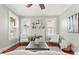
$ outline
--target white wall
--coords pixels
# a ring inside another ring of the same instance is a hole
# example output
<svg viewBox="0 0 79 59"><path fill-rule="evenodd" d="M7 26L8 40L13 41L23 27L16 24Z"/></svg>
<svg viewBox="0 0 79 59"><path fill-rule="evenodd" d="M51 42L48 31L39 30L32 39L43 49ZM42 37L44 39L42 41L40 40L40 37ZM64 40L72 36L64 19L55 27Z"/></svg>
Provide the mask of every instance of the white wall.
<svg viewBox="0 0 79 59"><path fill-rule="evenodd" d="M73 5L65 11L60 17L60 33L63 37L69 41L74 44L75 47L79 49L79 33L68 33L67 30L67 17L69 17L69 16L79 12L79 5Z"/></svg>
<svg viewBox="0 0 79 59"><path fill-rule="evenodd" d="M26 23L28 24L29 22L34 22L35 20L40 19L43 24L46 27L46 21L47 19L52 19L53 20L53 18L56 18L57 19L57 24L56 25L57 25L57 29L56 32L57 32L57 35L59 33L59 17L58 16L39 16L37 17L37 16L31 16L31 17L20 17L20 23L21 25L20 26L22 27L20 29L21 29L21 41L25 41L26 40L27 41L27 39L24 39L22 37L26 35L22 35L22 33L24 29L23 29L23 24ZM46 32L45 31L46 31L46 28L44 29L43 30L41 29L39 30L37 29L41 35L42 34L44 37L45 38L46 35ZM35 33L37 31L35 30L35 32L34 31L33 29L31 29L32 30L31 32ZM41 33L40 31L42 31ZM30 33L30 34L32 34ZM25 32L24 32L25 33ZM27 36L27 35L26 36Z"/></svg>
<svg viewBox="0 0 79 59"><path fill-rule="evenodd" d="M6 47L8 47L12 45L18 41L16 40L9 40L9 12L10 10L3 5L0 5L0 50L2 50Z"/></svg>

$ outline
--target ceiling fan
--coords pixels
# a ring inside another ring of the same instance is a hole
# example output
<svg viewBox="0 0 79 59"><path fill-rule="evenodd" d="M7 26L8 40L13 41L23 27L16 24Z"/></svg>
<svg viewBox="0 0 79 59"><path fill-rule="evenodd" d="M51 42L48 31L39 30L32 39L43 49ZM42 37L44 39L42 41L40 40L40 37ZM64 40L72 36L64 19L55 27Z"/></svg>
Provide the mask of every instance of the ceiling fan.
<svg viewBox="0 0 79 59"><path fill-rule="evenodd" d="M41 9L41 10L45 9L45 8L44 4L39 4L39 5ZM25 6L28 8L30 7L34 4L29 4Z"/></svg>

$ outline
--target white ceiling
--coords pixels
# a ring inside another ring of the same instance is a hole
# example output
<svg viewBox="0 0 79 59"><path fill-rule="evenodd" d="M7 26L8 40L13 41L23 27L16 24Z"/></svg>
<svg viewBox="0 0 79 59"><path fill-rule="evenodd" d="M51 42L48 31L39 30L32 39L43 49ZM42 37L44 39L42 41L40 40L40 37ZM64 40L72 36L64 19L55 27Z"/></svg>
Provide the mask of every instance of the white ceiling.
<svg viewBox="0 0 79 59"><path fill-rule="evenodd" d="M22 16L54 16L62 14L66 9L67 11L67 7L68 8L72 5L68 4L45 4L45 10L41 10L38 4L34 4L29 8L26 7L26 4L7 4L4 6L6 6L17 14L17 15Z"/></svg>

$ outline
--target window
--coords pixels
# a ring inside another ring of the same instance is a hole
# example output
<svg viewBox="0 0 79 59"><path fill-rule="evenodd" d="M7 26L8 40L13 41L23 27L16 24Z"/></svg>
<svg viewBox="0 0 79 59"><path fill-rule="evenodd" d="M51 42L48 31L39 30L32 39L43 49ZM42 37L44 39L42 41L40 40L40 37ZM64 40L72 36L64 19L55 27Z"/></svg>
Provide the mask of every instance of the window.
<svg viewBox="0 0 79 59"><path fill-rule="evenodd" d="M50 36L57 34L56 33L56 18L54 19L48 19L47 22L47 35Z"/></svg>

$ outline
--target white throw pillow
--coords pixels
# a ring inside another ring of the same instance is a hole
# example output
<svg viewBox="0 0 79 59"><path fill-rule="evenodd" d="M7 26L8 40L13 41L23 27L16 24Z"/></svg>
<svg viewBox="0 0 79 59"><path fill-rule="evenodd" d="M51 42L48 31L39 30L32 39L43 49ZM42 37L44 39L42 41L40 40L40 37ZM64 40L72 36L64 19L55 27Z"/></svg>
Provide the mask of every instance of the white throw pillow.
<svg viewBox="0 0 79 59"><path fill-rule="evenodd" d="M61 49L66 48L71 44L70 42L66 40L62 40L62 42L60 44Z"/></svg>

